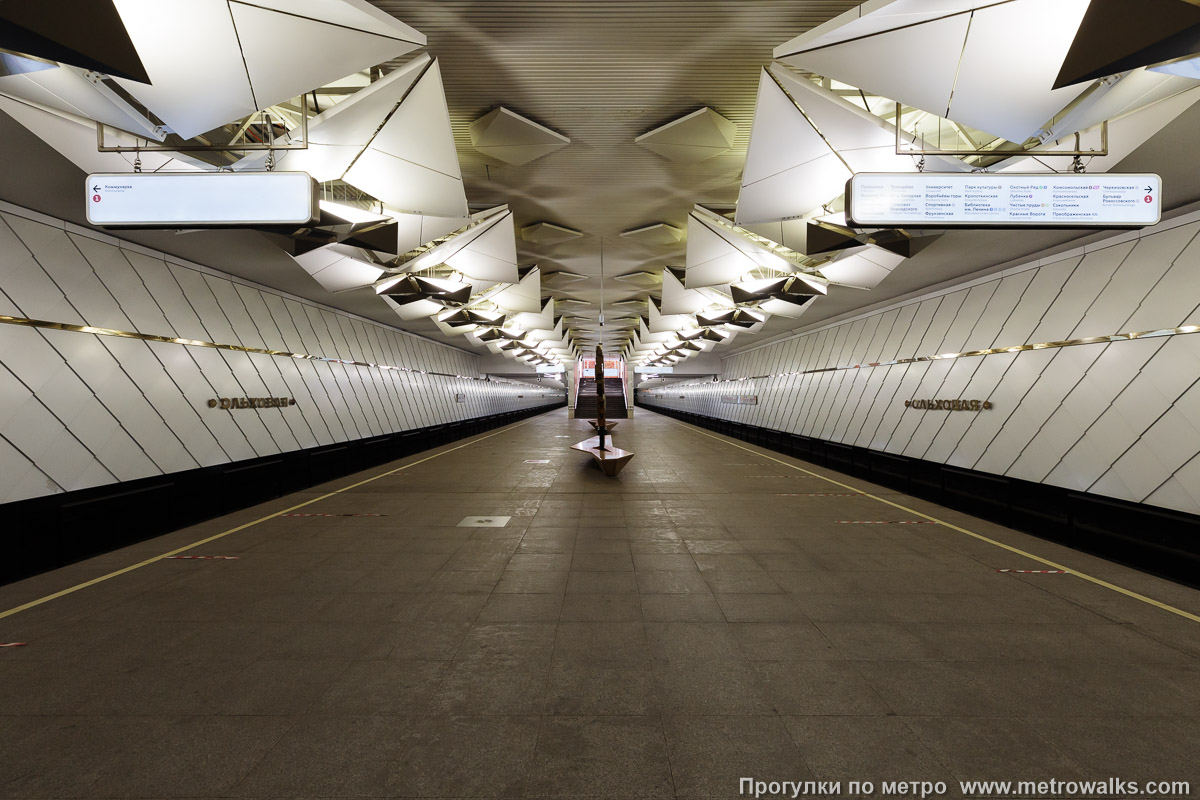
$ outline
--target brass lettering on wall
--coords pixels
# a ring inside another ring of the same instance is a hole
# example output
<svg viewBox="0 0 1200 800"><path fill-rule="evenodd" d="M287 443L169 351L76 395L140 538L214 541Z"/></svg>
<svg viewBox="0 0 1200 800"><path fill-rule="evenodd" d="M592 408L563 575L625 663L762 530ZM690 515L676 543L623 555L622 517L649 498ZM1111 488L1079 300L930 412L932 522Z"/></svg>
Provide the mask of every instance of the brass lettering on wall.
<svg viewBox="0 0 1200 800"><path fill-rule="evenodd" d="M921 410L968 411L977 412L983 410L989 410L993 407L990 401L954 399L950 400L918 399L916 400L906 400L904 404L906 408Z"/></svg>
<svg viewBox="0 0 1200 800"><path fill-rule="evenodd" d="M252 408L256 409L267 408L283 408L296 405L296 399L284 397L263 397L257 398L241 397L239 398L222 398L210 399L207 404L209 408L218 408L222 410L230 410Z"/></svg>

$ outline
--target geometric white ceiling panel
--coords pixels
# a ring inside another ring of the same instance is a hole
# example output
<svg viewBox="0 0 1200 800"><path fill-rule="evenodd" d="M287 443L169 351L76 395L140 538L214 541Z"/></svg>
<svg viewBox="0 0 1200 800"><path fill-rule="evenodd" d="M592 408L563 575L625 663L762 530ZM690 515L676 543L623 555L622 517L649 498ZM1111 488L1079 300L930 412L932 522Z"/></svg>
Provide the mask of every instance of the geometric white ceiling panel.
<svg viewBox="0 0 1200 800"><path fill-rule="evenodd" d="M711 305L712 301L698 290L685 288L683 283L678 280L670 269L664 268L662 274L662 294L661 311L666 314L693 314Z"/></svg>
<svg viewBox="0 0 1200 800"><path fill-rule="evenodd" d="M96 150L96 131L93 123L70 119L58 113L50 112L21 101L0 96L0 109L56 150L86 173L132 171L134 155L130 153L101 153ZM211 167L193 161L184 154L148 152L141 155L143 169L149 172L165 169L172 171L202 171ZM136 142L133 135L110 131L107 135L109 144L134 146Z"/></svg>
<svg viewBox="0 0 1200 800"><path fill-rule="evenodd" d="M82 70L69 66L49 67L51 68L17 74L0 76L0 93L32 102L49 109L61 111L79 117L101 122L107 125L161 141L165 136L153 124L107 87L90 81ZM40 62L30 62L44 66Z"/></svg>
<svg viewBox="0 0 1200 800"><path fill-rule="evenodd" d="M363 69L401 55L425 44L425 36L360 0L302 0L247 3L240 0L194 0L184 5L156 0L112 0L151 80L150 85L122 78L114 79L183 138L190 138Z"/></svg>
<svg viewBox="0 0 1200 800"><path fill-rule="evenodd" d="M776 48L775 56L784 62L1018 143L1036 134L1049 119L1087 88L1088 84L1051 89L1090 0L1024 0L929 3L912 0L878 0L847 13Z"/></svg>
<svg viewBox="0 0 1200 800"><path fill-rule="evenodd" d="M537 331L550 332L555 329L555 299L548 299L540 312L524 312L516 314L511 320L514 325L526 331ZM561 328L558 336L561 338ZM531 337L536 339L539 337Z"/></svg>
<svg viewBox="0 0 1200 800"><path fill-rule="evenodd" d="M685 286L689 289L717 286L742 280L744 275L755 270L767 270L773 273L790 273L799 270L799 265L791 262L775 252L716 221L720 217L696 205L689 215L685 275Z"/></svg>
<svg viewBox="0 0 1200 800"><path fill-rule="evenodd" d="M1184 77L1194 80L1200 80L1200 58L1193 58L1180 61L1168 62L1168 63L1150 67L1149 69L1155 72Z"/></svg>
<svg viewBox="0 0 1200 800"><path fill-rule="evenodd" d="M433 316L447 308L441 303L427 299L422 299L405 303L398 302L392 297L385 295L380 295L384 300L391 307L400 318L406 321L412 321Z"/></svg>
<svg viewBox="0 0 1200 800"><path fill-rule="evenodd" d="M328 291L337 292L369 286L379 279L385 271L367 261L362 252L356 249L339 245L331 245L291 257Z"/></svg>
<svg viewBox="0 0 1200 800"><path fill-rule="evenodd" d="M881 248L869 246L860 249L843 251L835 260L818 267L818 271L826 278L835 283L865 289L874 288L896 268L906 258Z"/></svg>
<svg viewBox="0 0 1200 800"><path fill-rule="evenodd" d="M690 315L675 314L665 315L661 313L655 301L651 298L648 305L649 320L647 327L652 333L659 333L684 330L695 326L695 318Z"/></svg>
<svg viewBox="0 0 1200 800"><path fill-rule="evenodd" d="M519 282L500 291L489 298L493 303L511 313L525 312L537 314L542 311L540 276L540 268L534 267Z"/></svg>
<svg viewBox="0 0 1200 800"><path fill-rule="evenodd" d="M1054 116L1087 88L1089 83L1051 89L1090 0L1016 0L1011 3L994 5L974 12L967 44L962 54L948 119L1018 142L1035 135ZM1014 41L1020 41L1019 48L1014 49Z"/></svg>
<svg viewBox="0 0 1200 800"><path fill-rule="evenodd" d="M512 165L522 165L567 146L570 139L503 107L499 107L470 123L469 132L472 144L479 152Z"/></svg>
<svg viewBox="0 0 1200 800"><path fill-rule="evenodd" d="M760 75L757 103L735 216L739 223L776 220L809 212L843 193L845 184L852 174L843 162L836 156L794 103L764 69Z"/></svg>
<svg viewBox="0 0 1200 800"><path fill-rule="evenodd" d="M341 179L354 161L368 145L385 120L398 106L432 62L428 55L421 54L403 66L315 116L309 121L307 149L276 153L276 169L282 171L306 171L320 182ZM253 153L237 163L234 169L262 169L267 154ZM296 133L278 141L285 144L300 140L300 134Z"/></svg>
<svg viewBox="0 0 1200 800"><path fill-rule="evenodd" d="M740 279L743 274L755 268L755 262L732 245L722 236L694 216L689 216L686 256L685 284L688 289L726 284Z"/></svg>
<svg viewBox="0 0 1200 800"><path fill-rule="evenodd" d="M425 215L393 213L392 218L397 223L398 235L398 253L404 253L451 233L470 224L472 220L468 217L440 217Z"/></svg>
<svg viewBox="0 0 1200 800"><path fill-rule="evenodd" d="M812 82L804 79L779 64L772 64L769 68L770 75L777 80L811 126L815 128L830 150L835 151L854 173L879 171L916 172L916 166L911 155L896 155L894 125ZM959 159L930 157L931 169L964 171L969 168Z"/></svg>
<svg viewBox="0 0 1200 800"><path fill-rule="evenodd" d="M1122 160L1181 114L1200 101L1200 86L1169 97L1131 114L1127 114L1109 123L1109 144L1107 156L1085 157L1085 165L1090 172L1105 172L1111 170ZM997 172L1043 172L1047 167L1032 158L1017 158L999 168ZM1074 150L1074 136L1067 136L1057 141L1043 144L1040 148L1051 150Z"/></svg>
<svg viewBox="0 0 1200 800"><path fill-rule="evenodd" d="M474 281L516 283L518 279L514 230L512 212L505 206L497 206L464 219L420 217L423 224L427 219L434 227L421 233L440 231L434 238L438 238L454 231L458 232L408 261L401 264L403 270L410 273L421 272L446 263ZM405 229L412 226L410 215L401 215ZM456 227L448 231L443 230L456 223Z"/></svg>
<svg viewBox="0 0 1200 800"><path fill-rule="evenodd" d="M1114 120L1165 99L1195 87L1196 83L1189 79L1141 68L1120 76L1112 86L1101 86L1053 127L1053 135L1055 139L1080 131L1087 130L1107 120Z"/></svg>
<svg viewBox="0 0 1200 800"><path fill-rule="evenodd" d="M710 108L705 107L634 138L635 143L670 160L683 163L696 163L721 154L732 148L737 128L735 124Z"/></svg>
<svg viewBox="0 0 1200 800"><path fill-rule="evenodd" d="M371 140L367 148L341 178L397 210L440 216L467 216L468 212L439 68L436 59L425 71L384 125Z"/></svg>
<svg viewBox="0 0 1200 800"><path fill-rule="evenodd" d="M470 278L480 281L515 283L519 280L513 216L511 211L506 211L452 254L445 258L444 262ZM473 232L469 231L463 238Z"/></svg>

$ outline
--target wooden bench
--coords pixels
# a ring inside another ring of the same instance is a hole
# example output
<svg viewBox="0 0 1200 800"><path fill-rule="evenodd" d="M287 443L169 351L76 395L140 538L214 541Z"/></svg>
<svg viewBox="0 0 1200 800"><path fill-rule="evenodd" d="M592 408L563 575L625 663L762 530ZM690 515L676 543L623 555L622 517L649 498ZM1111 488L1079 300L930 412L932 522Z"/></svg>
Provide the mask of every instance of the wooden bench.
<svg viewBox="0 0 1200 800"><path fill-rule="evenodd" d="M610 437L606 442L607 446L604 450L600 449L599 435L570 446L572 449L590 454L606 475L611 477L616 476L633 457L635 453L617 448L612 445Z"/></svg>

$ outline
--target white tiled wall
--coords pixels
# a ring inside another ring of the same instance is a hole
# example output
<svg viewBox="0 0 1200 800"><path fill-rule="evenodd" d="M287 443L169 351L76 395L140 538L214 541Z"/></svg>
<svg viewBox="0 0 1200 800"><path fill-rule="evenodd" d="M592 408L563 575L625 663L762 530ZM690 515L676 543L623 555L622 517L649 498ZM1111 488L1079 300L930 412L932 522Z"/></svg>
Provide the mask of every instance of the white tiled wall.
<svg viewBox="0 0 1200 800"><path fill-rule="evenodd" d="M653 389L652 403L729 420L1200 514L1200 333L1157 338L731 382L671 385ZM992 276L727 358L723 378L742 378L941 354L1200 324L1200 212L1143 231L1118 234L1076 251L1026 263ZM906 410L905 399L990 399L995 408L979 413ZM721 395L758 394L757 406L720 403Z"/></svg>
<svg viewBox="0 0 1200 800"><path fill-rule="evenodd" d="M0 503L352 440L560 401L563 391L527 384L481 381L55 330L0 324ZM288 296L3 203L0 207L0 315L278 350L465 376L478 376L478 356ZM223 411L206 406L211 397L295 397L297 405L284 409Z"/></svg>

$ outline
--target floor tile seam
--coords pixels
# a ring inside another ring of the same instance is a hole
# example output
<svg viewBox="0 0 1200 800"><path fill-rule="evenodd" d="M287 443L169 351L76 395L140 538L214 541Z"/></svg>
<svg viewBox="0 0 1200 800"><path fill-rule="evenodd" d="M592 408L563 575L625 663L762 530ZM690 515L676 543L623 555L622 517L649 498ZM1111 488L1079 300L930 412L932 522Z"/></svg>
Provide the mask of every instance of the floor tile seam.
<svg viewBox="0 0 1200 800"><path fill-rule="evenodd" d="M670 420L695 434L714 439L727 445L748 451L782 464L898 509L914 514L937 524L1053 568L1063 570L1089 582L1200 624L1200 616L1175 607L1049 560L974 532L924 513L823 475L755 451L721 437L695 430L683 423Z"/></svg>
<svg viewBox="0 0 1200 800"><path fill-rule="evenodd" d="M335 490L207 537L78 584L0 612L0 620L139 569L175 555L180 554L255 526L261 523L278 518L285 514L346 492L364 484L381 479L439 457L529 424L533 420L526 420L458 446L436 452L428 456Z"/></svg>

